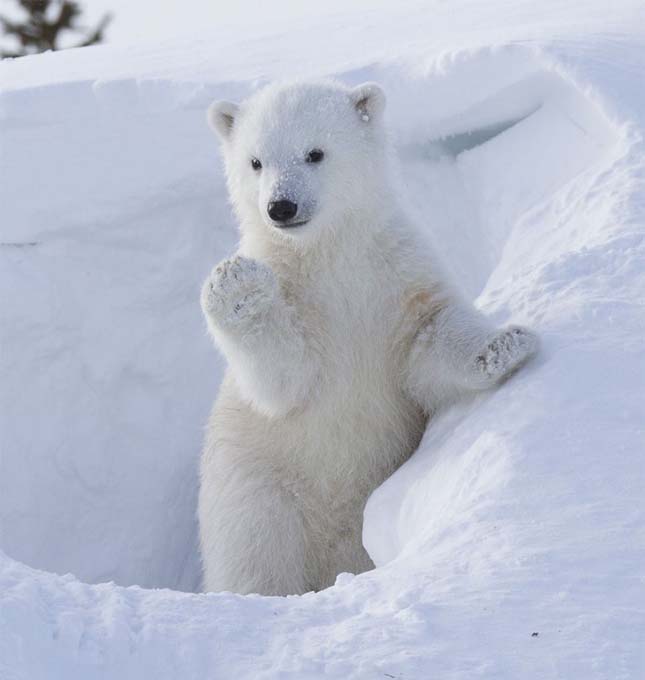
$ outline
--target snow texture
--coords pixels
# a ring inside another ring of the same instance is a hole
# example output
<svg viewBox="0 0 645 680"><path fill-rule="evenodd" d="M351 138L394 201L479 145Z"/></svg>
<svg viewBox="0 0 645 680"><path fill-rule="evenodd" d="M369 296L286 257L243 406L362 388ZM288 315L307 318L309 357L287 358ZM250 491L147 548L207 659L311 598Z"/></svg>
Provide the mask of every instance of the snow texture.
<svg viewBox="0 0 645 680"><path fill-rule="evenodd" d="M645 349L645 93L645 13L641 2L570 2L422 3L410 0L361 13L347 6L315 19L245 34L224 31L201 41L145 49L100 47L0 62L1 345L0 562L0 678L4 680L71 678L500 678L632 679L645 676L645 597L641 568L645 560ZM364 543L378 569L358 576L344 574L325 592L284 598L199 593L195 512L201 432L223 369L206 336L198 303L201 283L216 262L234 251L236 237L215 140L205 124L205 110L213 99L239 100L272 78L332 75L352 85L368 80L380 82L388 93L388 120L396 140L409 202L468 296L499 325L518 323L538 330L543 341L540 357L498 390L460 404L433 421L416 455L373 494L365 511Z"/></svg>

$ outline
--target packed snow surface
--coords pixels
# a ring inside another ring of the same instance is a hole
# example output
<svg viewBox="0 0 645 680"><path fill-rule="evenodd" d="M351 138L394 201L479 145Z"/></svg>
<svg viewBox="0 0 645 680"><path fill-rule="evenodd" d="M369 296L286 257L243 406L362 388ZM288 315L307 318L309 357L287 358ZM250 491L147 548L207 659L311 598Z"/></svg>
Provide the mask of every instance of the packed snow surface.
<svg viewBox="0 0 645 680"><path fill-rule="evenodd" d="M645 346L645 12L641 2L568 2L408 2L339 8L287 25L273 17L260 28L216 31L203 40L145 48L93 48L0 62L1 356L0 552L0 679L11 680L129 678L496 678L632 679L645 677ZM206 336L198 302L200 284L213 264L234 250L237 236L227 200L217 143L204 123L204 110L213 98L240 99L272 78L332 75L352 84L374 79L384 85L406 200L465 292L500 325L514 321L537 329L544 345L538 359L498 390L457 406L433 420L416 455L372 495L365 512L364 542L378 569L358 576L341 574L334 588L287 599L200 593L195 517L197 466L202 431L223 367Z"/></svg>

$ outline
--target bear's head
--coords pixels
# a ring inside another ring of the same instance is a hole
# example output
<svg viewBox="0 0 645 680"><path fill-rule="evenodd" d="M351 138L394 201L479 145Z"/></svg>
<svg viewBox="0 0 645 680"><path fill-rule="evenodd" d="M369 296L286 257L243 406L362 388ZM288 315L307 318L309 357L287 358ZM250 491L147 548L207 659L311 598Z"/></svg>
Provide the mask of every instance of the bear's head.
<svg viewBox="0 0 645 680"><path fill-rule="evenodd" d="M336 230L357 228L356 222L372 220L387 201L387 146L383 123L385 95L378 85L370 83L351 88L334 81L276 83L259 91L239 105L222 101L212 104L208 112L208 122L222 139L230 197L244 233L258 233L304 245Z"/></svg>

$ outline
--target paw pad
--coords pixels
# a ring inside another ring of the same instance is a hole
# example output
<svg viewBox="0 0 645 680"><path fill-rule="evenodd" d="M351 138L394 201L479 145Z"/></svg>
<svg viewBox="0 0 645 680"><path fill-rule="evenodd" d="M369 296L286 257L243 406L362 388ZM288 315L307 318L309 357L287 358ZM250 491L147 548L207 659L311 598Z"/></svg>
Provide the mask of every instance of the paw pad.
<svg viewBox="0 0 645 680"><path fill-rule="evenodd" d="M271 270L263 264L248 258L237 256L216 266L207 280L202 293L202 307L213 321L228 326L238 324L243 320L255 318L270 305L277 289L277 283Z"/></svg>
<svg viewBox="0 0 645 680"><path fill-rule="evenodd" d="M478 370L490 379L496 381L509 376L535 353L537 349L537 337L526 329L519 327L510 327L502 332L491 341L487 345L483 352L476 357L475 364Z"/></svg>

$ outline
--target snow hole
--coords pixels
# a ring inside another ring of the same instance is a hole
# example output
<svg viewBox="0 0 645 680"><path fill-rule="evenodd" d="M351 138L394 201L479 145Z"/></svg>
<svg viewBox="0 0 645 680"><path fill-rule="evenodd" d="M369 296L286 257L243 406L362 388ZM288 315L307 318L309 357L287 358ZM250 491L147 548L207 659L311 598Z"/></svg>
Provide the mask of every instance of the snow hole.
<svg viewBox="0 0 645 680"><path fill-rule="evenodd" d="M7 227L2 248L6 327L14 329L5 344L3 366L5 376L3 479L10 480L0 501L3 551L35 568L60 573L73 572L80 580L198 591L200 580L195 510L202 429L223 369L205 334L198 304L199 285L212 265L235 248L236 237L214 139L204 125L204 108L214 98L240 99L252 88L248 83L212 85L141 80L66 83L9 92L3 98L7 137L4 154L18 167L37 157L37 168L12 172L6 179L9 195L32 197L4 206ZM368 79L381 82L388 93L388 115L401 161L401 176L408 202L468 296L474 299L494 280L510 236L532 210L555 200L566 185L610 158L617 138L591 98L544 58L516 48L466 52L418 65L377 65L339 75L351 85ZM379 565L396 553L397 536L382 515L368 515L365 534L368 549ZM466 468L449 471L430 502L447 504L446 494L469 474ZM434 532L441 532L442 513L438 512ZM512 285L498 274L499 287Z"/></svg>

